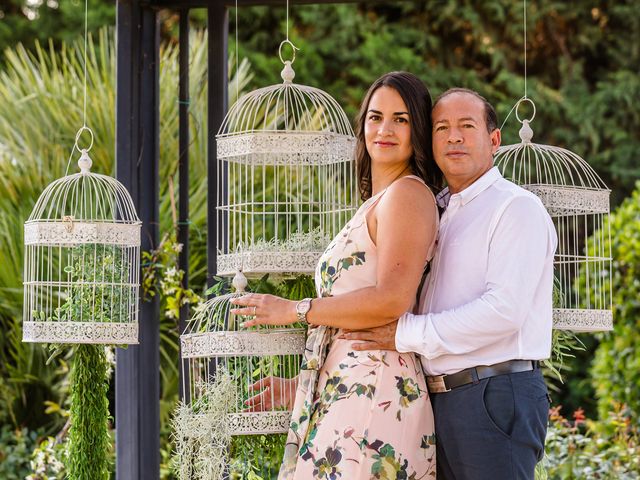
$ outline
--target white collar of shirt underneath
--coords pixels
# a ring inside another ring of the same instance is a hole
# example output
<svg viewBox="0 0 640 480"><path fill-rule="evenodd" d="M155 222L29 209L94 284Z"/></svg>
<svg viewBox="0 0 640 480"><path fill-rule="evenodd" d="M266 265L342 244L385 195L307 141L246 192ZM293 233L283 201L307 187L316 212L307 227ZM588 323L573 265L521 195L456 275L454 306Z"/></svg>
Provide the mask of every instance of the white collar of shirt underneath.
<svg viewBox="0 0 640 480"><path fill-rule="evenodd" d="M460 205L464 205L472 200L499 179L503 178L497 167L494 166L480 177L476 181L460 192L452 195L450 193L448 187L441 191L436 197L436 201L439 207L446 209L449 202L452 197L460 197Z"/></svg>

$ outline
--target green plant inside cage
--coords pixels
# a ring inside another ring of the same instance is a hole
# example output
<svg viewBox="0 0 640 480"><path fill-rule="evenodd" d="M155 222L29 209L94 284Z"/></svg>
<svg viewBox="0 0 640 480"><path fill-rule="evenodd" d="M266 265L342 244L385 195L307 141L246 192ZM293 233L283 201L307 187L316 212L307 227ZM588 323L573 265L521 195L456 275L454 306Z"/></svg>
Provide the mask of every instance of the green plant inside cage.
<svg viewBox="0 0 640 480"><path fill-rule="evenodd" d="M117 245L86 244L71 248L65 259L64 266L58 266L62 271L61 284L67 287L54 292L59 299L58 304L48 315L44 310L32 310L32 318L37 321L62 321L116 323L129 321L130 312L127 307L134 292L130 276L131 261L125 249Z"/></svg>

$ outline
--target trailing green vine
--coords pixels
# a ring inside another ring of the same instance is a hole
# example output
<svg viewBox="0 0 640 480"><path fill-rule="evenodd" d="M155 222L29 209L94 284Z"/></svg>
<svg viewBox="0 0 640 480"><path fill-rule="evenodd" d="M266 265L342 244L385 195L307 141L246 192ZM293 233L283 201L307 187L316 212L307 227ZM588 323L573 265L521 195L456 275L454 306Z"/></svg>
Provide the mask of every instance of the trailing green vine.
<svg viewBox="0 0 640 480"><path fill-rule="evenodd" d="M75 350L74 360L71 372L71 425L69 433L67 463L68 476L69 480L106 480L110 479L109 451L111 447L111 440L109 434L109 414L107 394L108 387L107 374L109 368L103 345L78 345Z"/></svg>
<svg viewBox="0 0 640 480"><path fill-rule="evenodd" d="M551 357L541 362L545 369L545 375L549 377L554 378L563 383L563 377L562 373L566 368L567 359L576 357L572 352L585 350L585 346L575 332L562 330L558 330L554 329L552 333L552 340Z"/></svg>
<svg viewBox="0 0 640 480"><path fill-rule="evenodd" d="M585 346L575 332L563 330L558 330L554 329L552 333L552 341L551 354L549 358L541 362L544 369L543 374L551 380L557 380L564 384L562 372L567 369L566 363L567 359L576 357L572 352L586 350ZM564 298L560 281L558 277L554 277L552 295L552 300L554 307L561 307L564 303ZM550 387L555 390L553 383Z"/></svg>

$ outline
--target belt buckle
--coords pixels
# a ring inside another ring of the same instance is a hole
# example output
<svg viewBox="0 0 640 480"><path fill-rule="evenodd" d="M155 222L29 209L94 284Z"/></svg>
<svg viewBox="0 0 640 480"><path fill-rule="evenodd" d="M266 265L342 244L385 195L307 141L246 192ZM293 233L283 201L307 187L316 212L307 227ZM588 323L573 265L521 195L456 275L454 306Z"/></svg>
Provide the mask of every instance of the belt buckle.
<svg viewBox="0 0 640 480"><path fill-rule="evenodd" d="M441 375L437 376L431 376L427 377L427 383L428 389L430 393L445 393L450 391L451 389L447 388L444 379L446 375Z"/></svg>

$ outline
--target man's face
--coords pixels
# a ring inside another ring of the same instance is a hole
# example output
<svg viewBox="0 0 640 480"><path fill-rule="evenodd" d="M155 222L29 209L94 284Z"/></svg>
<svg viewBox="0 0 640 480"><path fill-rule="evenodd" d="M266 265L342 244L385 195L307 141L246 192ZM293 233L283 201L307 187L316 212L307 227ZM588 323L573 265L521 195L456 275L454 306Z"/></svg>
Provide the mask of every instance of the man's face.
<svg viewBox="0 0 640 480"><path fill-rule="evenodd" d="M457 193L470 185L493 166L493 155L500 144L500 131L496 128L491 134L487 131L484 105L481 100L468 93L453 93L441 99L432 111L433 131L433 153L436 161L443 172L449 186L451 193Z"/></svg>

